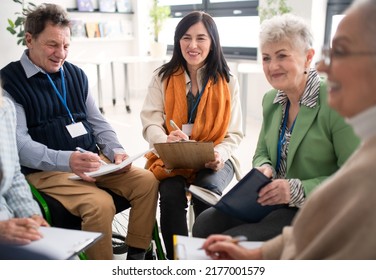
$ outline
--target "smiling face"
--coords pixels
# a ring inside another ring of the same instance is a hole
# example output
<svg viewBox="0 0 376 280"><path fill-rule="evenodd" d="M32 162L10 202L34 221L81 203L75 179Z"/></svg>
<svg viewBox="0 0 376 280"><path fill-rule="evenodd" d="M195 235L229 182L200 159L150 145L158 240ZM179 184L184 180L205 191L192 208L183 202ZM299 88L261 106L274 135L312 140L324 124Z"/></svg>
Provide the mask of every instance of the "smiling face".
<svg viewBox="0 0 376 280"><path fill-rule="evenodd" d="M349 12L340 23L333 39L332 46L332 50L331 65L325 66L323 62L320 62L317 67L318 71L326 72L328 80L328 101L329 105L345 117L352 117L361 112L371 107L376 105L376 55L355 55L355 53L367 53L371 52L375 53L375 49L370 43L367 36L372 36L365 29L362 10L356 9Z"/></svg>
<svg viewBox="0 0 376 280"><path fill-rule="evenodd" d="M292 45L289 40L286 39L278 42L270 42L266 43L261 47L263 70L268 81L275 89L282 90L287 94L302 94L306 83L306 74L303 73L309 65L314 53L315 52L311 49L305 53Z"/></svg>
<svg viewBox="0 0 376 280"><path fill-rule="evenodd" d="M64 62L68 54L69 47L70 43L70 31L69 27L65 26L54 25L47 23L45 28L35 39L30 33L26 33L26 40L27 46L29 50L29 58L33 63L41 68L48 73L53 73L57 72Z"/></svg>
<svg viewBox="0 0 376 280"><path fill-rule="evenodd" d="M187 63L189 71L196 70L204 65L206 59L209 54L211 45L211 39L207 30L202 22L198 22L190 27L180 40L180 46L182 54Z"/></svg>

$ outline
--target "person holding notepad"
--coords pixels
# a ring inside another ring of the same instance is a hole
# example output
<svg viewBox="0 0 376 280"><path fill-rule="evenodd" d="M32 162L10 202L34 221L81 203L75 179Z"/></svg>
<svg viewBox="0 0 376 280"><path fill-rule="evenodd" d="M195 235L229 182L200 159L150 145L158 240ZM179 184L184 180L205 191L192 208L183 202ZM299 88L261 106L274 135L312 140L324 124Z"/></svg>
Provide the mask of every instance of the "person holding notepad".
<svg viewBox="0 0 376 280"><path fill-rule="evenodd" d="M369 34L376 34L376 0L355 0L345 12L345 16L339 24L331 45L323 48L321 58L316 68L327 75L328 81L328 102L331 107L341 114L354 129L355 133L361 138L361 145L333 176L323 182L308 198L296 216L291 227L285 227L281 235L266 242L259 248L249 250L240 245L231 244L225 240L231 240L230 236L212 236L205 242L204 247L208 255L216 259L321 259L376 260L376 213L375 209L376 193L375 183L376 179L375 165L376 157L376 51L376 37Z"/></svg>
<svg viewBox="0 0 376 280"><path fill-rule="evenodd" d="M149 85L148 92L141 113L141 118L143 126L143 136L149 143L151 148L156 143L174 142L188 139L203 142L213 142L215 159L206 163L204 168L198 170L188 169L166 169L162 160L154 153L148 155L147 167L160 181L160 197L161 229L169 260L173 258L173 234L188 235L186 213L187 203L186 188L192 183L211 190L219 194L231 181L235 172L240 179L239 163L234 156L234 152L243 138L238 79L231 74L223 54L216 25L212 17L206 13L197 11L188 14L179 22L175 30L173 54L171 60L157 70ZM193 205L196 217L208 206L193 198Z"/></svg>
<svg viewBox="0 0 376 280"><path fill-rule="evenodd" d="M284 206L274 210L261 220L250 223L225 215L214 209L209 209L196 220L193 229L193 235L199 237L206 237L211 234L218 233L224 233L232 235L246 235L250 241L264 241L281 233L284 226L289 225L296 214L316 187L339 169L358 146L359 140L352 129L337 112L330 108L327 101L326 81L320 77L316 69L310 67L315 52L312 46L313 40L310 28L303 18L290 14L286 14L263 21L260 30L260 47L262 55L263 71L268 81L274 89L265 94L262 102L263 110L263 121L252 163L254 168L257 168L273 181L260 190L257 202L250 202L268 206L279 205Z"/></svg>
<svg viewBox="0 0 376 280"><path fill-rule="evenodd" d="M93 178L86 174L98 170L102 165L101 161L118 164L125 161L128 157L117 137L116 133L100 112L90 92L88 79L84 71L75 65L66 61L71 41L70 21L66 12L62 7L54 4L42 4L26 15L25 24L25 39L27 47L19 61L10 63L0 70L4 92L15 104L17 115L17 143L22 171L28 181L38 189L59 201L68 211L82 220L81 229L103 233L103 237L86 252L90 259L113 259L112 236L112 223L116 210L112 196L98 186L108 189L130 202L131 206L126 244L129 246L127 259L144 259L146 251L150 245L155 219L158 196L158 182L151 172L128 164L117 172ZM71 180L70 177L75 174L83 180ZM78 146L80 151L75 151Z"/></svg>
<svg viewBox="0 0 376 280"><path fill-rule="evenodd" d="M48 256L32 253L19 246L28 244L43 237L39 230L39 226L49 226L47 222L42 216L39 206L32 196L30 189L24 176L21 172L17 150L16 141L16 112L13 104L9 99L2 96L2 92L0 90L0 188L0 259L48 259Z"/></svg>

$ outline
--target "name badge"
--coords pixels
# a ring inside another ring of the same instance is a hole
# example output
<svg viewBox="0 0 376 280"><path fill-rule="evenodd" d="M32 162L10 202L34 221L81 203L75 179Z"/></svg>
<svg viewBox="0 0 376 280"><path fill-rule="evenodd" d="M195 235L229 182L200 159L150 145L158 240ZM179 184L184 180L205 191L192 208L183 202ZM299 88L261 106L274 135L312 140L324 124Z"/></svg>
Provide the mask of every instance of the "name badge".
<svg viewBox="0 0 376 280"><path fill-rule="evenodd" d="M183 133L185 133L189 138L192 134L193 124L189 124L188 122L188 124L184 124L182 125L182 129Z"/></svg>
<svg viewBox="0 0 376 280"><path fill-rule="evenodd" d="M66 126L66 127L72 138L74 138L83 135L87 134L87 130L85 128L82 122L77 122L79 123L74 123Z"/></svg>

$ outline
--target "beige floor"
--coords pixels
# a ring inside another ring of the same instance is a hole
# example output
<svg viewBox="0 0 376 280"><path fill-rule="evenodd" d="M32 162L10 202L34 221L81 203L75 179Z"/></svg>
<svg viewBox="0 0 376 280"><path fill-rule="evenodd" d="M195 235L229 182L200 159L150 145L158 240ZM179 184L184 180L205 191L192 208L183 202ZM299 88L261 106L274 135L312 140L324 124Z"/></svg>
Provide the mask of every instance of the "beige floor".
<svg viewBox="0 0 376 280"><path fill-rule="evenodd" d="M148 149L148 143L142 138L142 128L139 115L146 92L142 91L138 91L136 96L134 93L131 98L131 113L127 113L123 100L118 99L114 107L109 100L104 106L104 114L106 118L111 124L117 133L120 141L130 156L141 152ZM249 117L246 121L246 134L236 154L241 164L242 170L244 174L251 168L252 159L261 123L260 120L256 120ZM127 210L122 215L118 214L116 217L114 224L117 228L113 230L123 232L124 230L118 227L122 224L127 225ZM136 166L143 167L145 162L144 157L132 163ZM123 259L125 256L115 254L114 259ZM228 189L235 184L236 180L234 179L229 186ZM159 210L157 213L157 220L159 220ZM187 221L189 224L189 216Z"/></svg>

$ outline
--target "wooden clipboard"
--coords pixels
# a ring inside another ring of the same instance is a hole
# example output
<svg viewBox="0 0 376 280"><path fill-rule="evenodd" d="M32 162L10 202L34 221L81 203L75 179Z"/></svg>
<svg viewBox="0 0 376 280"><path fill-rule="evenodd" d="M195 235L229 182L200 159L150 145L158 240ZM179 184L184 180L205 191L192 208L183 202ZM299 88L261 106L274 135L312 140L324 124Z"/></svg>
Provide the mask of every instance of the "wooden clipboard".
<svg viewBox="0 0 376 280"><path fill-rule="evenodd" d="M213 142L180 141L179 142L159 143L154 144L154 147L160 157L164 163L166 168L171 169L176 169L180 168L187 169L203 169L206 163L215 159L214 154L214 146Z"/></svg>

